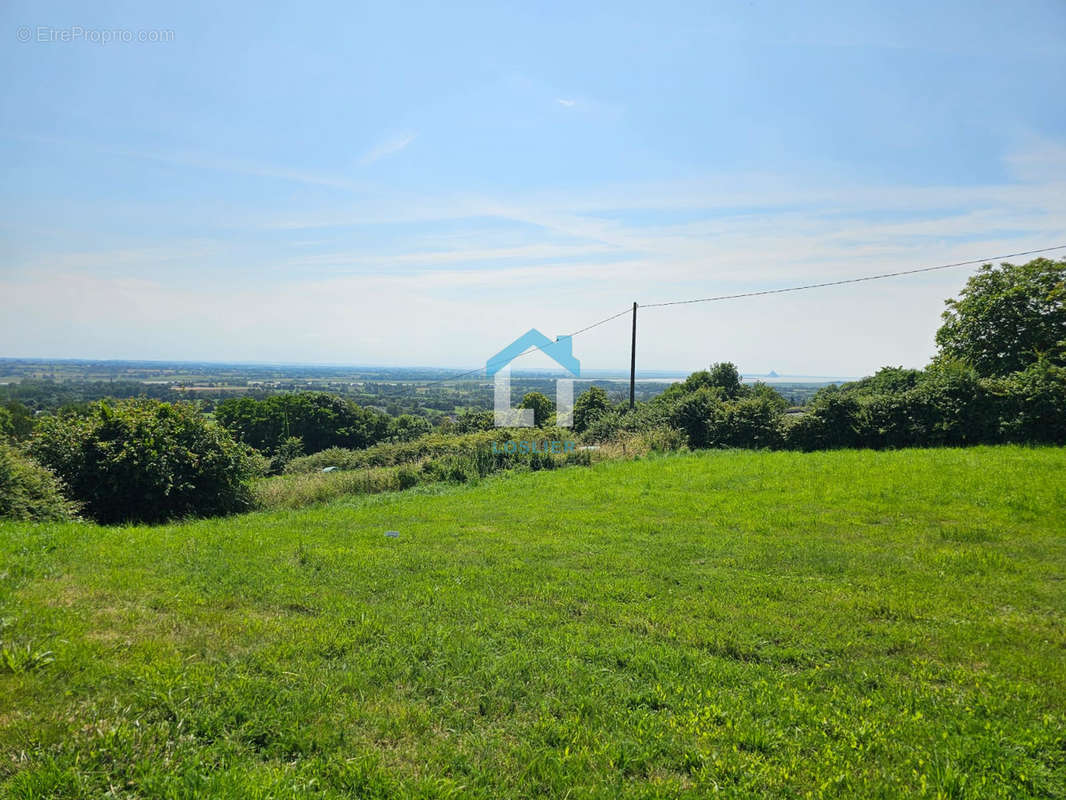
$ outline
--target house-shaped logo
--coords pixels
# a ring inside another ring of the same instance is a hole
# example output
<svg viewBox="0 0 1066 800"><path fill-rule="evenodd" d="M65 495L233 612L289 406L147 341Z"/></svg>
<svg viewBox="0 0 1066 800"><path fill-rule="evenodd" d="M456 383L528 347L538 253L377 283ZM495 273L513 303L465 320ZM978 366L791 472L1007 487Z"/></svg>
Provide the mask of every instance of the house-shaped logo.
<svg viewBox="0 0 1066 800"><path fill-rule="evenodd" d="M559 336L554 342L536 329L532 329L486 361L486 377L494 377L494 422L497 427L534 427L534 413L532 409L513 409L510 405L510 362L533 346L548 355L571 375L575 377L580 377L580 363L572 354L572 336ZM571 427L573 414L573 379L558 379L556 389L557 424L561 427Z"/></svg>

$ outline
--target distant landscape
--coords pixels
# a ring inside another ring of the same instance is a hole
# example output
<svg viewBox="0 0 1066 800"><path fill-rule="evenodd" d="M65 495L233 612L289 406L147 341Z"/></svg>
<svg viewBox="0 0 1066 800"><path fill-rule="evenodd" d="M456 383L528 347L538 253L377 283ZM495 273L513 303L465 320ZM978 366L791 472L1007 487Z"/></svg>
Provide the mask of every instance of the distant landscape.
<svg viewBox="0 0 1066 800"><path fill-rule="evenodd" d="M432 419L470 409L491 410L493 401L492 381L474 377L451 378L462 369L411 367L356 367L317 365L228 364L28 359L0 358L0 400L18 400L36 411L53 410L67 404L114 398L146 396L168 401L195 400L204 403L208 411L216 401L239 393L260 397L284 391L325 391L349 397L361 405L373 406L394 414L417 413ZM742 375L744 382L770 382L791 404L802 405L822 386L849 379L810 376ZM603 388L615 402L628 397L628 373L592 370L574 382L576 392L594 385ZM558 372L514 370L513 389L517 400L528 391L551 392ZM689 373L637 372L637 399L649 400Z"/></svg>
<svg viewBox="0 0 1066 800"><path fill-rule="evenodd" d="M794 2L386 3L43 3L0 2L0 767L0 800L1066 800L1066 61L1066 2Z"/></svg>

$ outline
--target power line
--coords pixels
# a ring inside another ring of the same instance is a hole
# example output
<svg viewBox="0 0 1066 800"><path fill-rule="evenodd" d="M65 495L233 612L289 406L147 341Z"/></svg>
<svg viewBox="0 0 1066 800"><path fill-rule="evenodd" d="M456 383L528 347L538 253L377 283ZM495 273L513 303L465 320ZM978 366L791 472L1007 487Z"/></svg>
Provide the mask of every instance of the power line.
<svg viewBox="0 0 1066 800"><path fill-rule="evenodd" d="M1055 246L934 266L917 268L854 278L775 289L764 290L701 298L654 303L639 305L639 308L654 308L710 302L787 293L825 287L858 283L991 262L1065 249L1066 244ZM574 337L591 330L613 320L633 312L634 308L628 307L621 311L575 331L568 336ZM482 372L484 368L478 367L452 376L421 384L425 386L431 386L452 381ZM543 346L537 346L514 357L519 358L544 350Z"/></svg>
<svg viewBox="0 0 1066 800"><path fill-rule="evenodd" d="M617 313L582 328L569 334L571 338L632 312L629 307ZM456 375L422 384L425 386L432 386L441 383L453 381L483 371L485 367L478 367ZM533 349L527 350L515 356L513 360L544 350L544 346L535 346Z"/></svg>
<svg viewBox="0 0 1066 800"><path fill-rule="evenodd" d="M934 271L994 261L1062 249L1066 249L1066 244L1052 247L934 266L918 268L855 278L776 289L749 292L694 299L645 304L640 308L650 308L709 302L785 293L839 285L858 283L888 278Z"/></svg>

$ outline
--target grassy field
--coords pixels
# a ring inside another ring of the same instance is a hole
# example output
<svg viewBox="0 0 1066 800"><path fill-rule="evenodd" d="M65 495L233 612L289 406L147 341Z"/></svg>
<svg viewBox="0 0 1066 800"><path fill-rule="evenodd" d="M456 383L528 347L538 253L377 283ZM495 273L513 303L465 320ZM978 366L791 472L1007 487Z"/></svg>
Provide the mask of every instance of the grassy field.
<svg viewBox="0 0 1066 800"><path fill-rule="evenodd" d="M1066 797L1066 450L1003 448L933 451L801 453L707 453L504 476L469 486L360 497L320 507L158 527L1 524L0 539L0 796L13 798L670 797Z"/></svg>

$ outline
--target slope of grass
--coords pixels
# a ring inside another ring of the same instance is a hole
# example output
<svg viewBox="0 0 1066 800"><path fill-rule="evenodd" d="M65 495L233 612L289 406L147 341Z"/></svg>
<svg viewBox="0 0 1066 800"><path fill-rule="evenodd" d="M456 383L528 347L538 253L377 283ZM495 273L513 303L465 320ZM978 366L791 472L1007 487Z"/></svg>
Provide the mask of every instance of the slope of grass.
<svg viewBox="0 0 1066 800"><path fill-rule="evenodd" d="M682 797L1066 797L1066 450L1002 448L884 452L690 454L488 479L480 484L363 497L303 511L279 511L153 528L7 523L0 532L0 796L17 798L116 797Z"/></svg>

